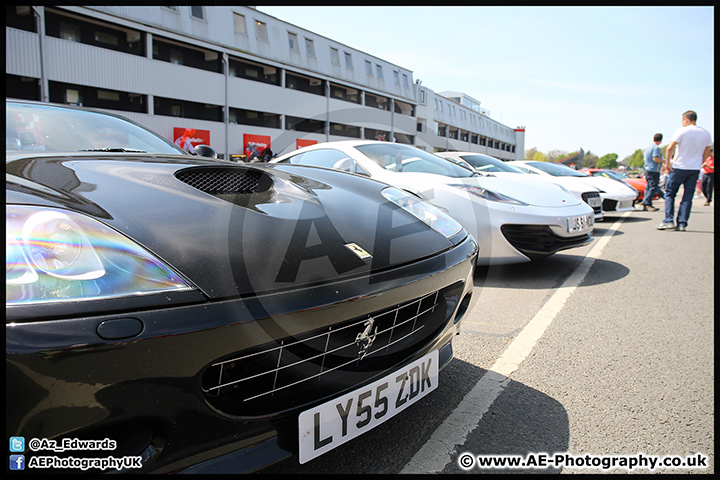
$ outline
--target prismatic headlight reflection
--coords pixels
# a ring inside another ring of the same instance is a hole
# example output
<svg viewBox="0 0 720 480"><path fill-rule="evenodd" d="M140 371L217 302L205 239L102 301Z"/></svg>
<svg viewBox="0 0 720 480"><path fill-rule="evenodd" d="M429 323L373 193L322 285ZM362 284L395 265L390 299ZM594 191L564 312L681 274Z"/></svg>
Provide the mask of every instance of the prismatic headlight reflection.
<svg viewBox="0 0 720 480"><path fill-rule="evenodd" d="M382 191L383 196L410 213L428 225L448 238L452 237L461 231L463 227L454 219L431 204L409 193L394 187L389 187Z"/></svg>
<svg viewBox="0 0 720 480"><path fill-rule="evenodd" d="M187 283L144 248L99 221L74 212L42 207L10 205L6 207L6 304L31 303L101 298L190 289Z"/></svg>

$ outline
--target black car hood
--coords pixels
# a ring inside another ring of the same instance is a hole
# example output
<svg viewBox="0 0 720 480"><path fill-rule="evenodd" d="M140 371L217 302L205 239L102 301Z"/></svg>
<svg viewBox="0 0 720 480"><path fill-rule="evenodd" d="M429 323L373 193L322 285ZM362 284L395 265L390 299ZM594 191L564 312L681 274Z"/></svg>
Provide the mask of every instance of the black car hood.
<svg viewBox="0 0 720 480"><path fill-rule="evenodd" d="M451 247L467 235L464 230L454 238L448 239L382 197L380 193L386 185L356 175L319 168L285 165L238 164L189 156L118 155L108 154L57 155L8 155L6 161L6 203L51 206L84 213L120 231L150 251L195 285L209 298L218 299L279 290L351 276L372 274L434 255Z"/></svg>

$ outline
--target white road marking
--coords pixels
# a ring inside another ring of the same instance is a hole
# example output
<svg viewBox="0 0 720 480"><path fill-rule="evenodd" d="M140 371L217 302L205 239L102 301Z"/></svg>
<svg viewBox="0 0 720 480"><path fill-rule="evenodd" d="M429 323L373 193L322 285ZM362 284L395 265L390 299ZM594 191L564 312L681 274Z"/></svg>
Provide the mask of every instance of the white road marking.
<svg viewBox="0 0 720 480"><path fill-rule="evenodd" d="M520 365L563 307L569 297L582 281L591 267L622 222L631 212L625 212L596 242L594 246L571 275L522 330L503 353L437 429L426 444L422 446L400 473L404 474L423 473L438 473L448 464L453 461L457 446L463 446L469 433L477 427L481 419L510 381L509 377Z"/></svg>

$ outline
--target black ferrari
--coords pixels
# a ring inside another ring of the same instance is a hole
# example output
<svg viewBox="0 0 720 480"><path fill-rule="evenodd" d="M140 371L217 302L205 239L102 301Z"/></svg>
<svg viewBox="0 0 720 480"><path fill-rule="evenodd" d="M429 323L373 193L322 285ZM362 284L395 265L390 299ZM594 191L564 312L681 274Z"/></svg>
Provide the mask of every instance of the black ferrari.
<svg viewBox="0 0 720 480"><path fill-rule="evenodd" d="M6 431L10 444L10 470L77 472L237 473L253 471L292 454L303 464L380 424L438 388L438 372L452 359L452 341L470 301L477 244L457 222L413 195L356 174L298 165L244 164L187 154L157 135L122 117L75 107L6 100Z"/></svg>

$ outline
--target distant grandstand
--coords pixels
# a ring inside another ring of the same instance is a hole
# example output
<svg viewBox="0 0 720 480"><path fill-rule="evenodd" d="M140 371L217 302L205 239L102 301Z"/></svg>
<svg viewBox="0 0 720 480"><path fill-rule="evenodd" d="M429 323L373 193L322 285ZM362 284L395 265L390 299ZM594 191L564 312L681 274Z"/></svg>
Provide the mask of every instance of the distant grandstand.
<svg viewBox="0 0 720 480"><path fill-rule="evenodd" d="M566 156L558 160L557 163L562 163L573 168L578 169L583 169L583 161L585 153L582 147L580 150L569 154Z"/></svg>

